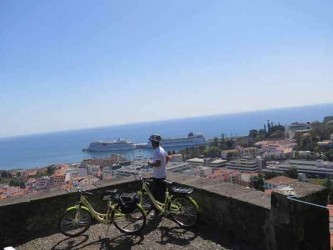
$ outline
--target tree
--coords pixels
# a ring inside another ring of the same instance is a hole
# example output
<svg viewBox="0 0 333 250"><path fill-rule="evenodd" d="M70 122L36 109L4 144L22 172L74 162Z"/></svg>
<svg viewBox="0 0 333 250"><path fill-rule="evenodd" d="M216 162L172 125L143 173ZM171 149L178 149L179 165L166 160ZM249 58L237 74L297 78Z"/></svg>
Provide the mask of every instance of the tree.
<svg viewBox="0 0 333 250"><path fill-rule="evenodd" d="M227 148L230 149L233 147L234 141L231 139L230 139L226 141Z"/></svg>
<svg viewBox="0 0 333 250"><path fill-rule="evenodd" d="M55 171L56 167L53 165L51 165L47 167L47 174L49 175L53 175Z"/></svg>
<svg viewBox="0 0 333 250"><path fill-rule="evenodd" d="M264 182L263 177L260 173L258 176L251 177L250 180L250 187L254 188L261 191L264 191Z"/></svg>
<svg viewBox="0 0 333 250"><path fill-rule="evenodd" d="M220 149L219 148L215 146L212 146L208 148L207 152L207 156L212 157L220 157L221 155Z"/></svg>
<svg viewBox="0 0 333 250"><path fill-rule="evenodd" d="M12 178L12 174L8 171L2 171L1 173L1 177L6 178Z"/></svg>
<svg viewBox="0 0 333 250"><path fill-rule="evenodd" d="M284 131L279 130L272 132L269 136L269 138L284 138L285 134Z"/></svg>
<svg viewBox="0 0 333 250"><path fill-rule="evenodd" d="M9 186L17 186L21 188L25 188L25 184L22 180L15 178L14 178L9 182Z"/></svg>
<svg viewBox="0 0 333 250"><path fill-rule="evenodd" d="M328 161L333 161L333 149L330 149L329 151L325 153L325 155Z"/></svg>
<svg viewBox="0 0 333 250"><path fill-rule="evenodd" d="M330 134L333 132L333 128L328 124L326 124L318 122L314 122L310 124L312 129L310 133L313 138L317 138L316 137L320 140L327 140L330 138Z"/></svg>
<svg viewBox="0 0 333 250"><path fill-rule="evenodd" d="M313 142L313 138L310 136L301 136L300 138L299 145L301 150L313 151L314 144Z"/></svg>
<svg viewBox="0 0 333 250"><path fill-rule="evenodd" d="M266 172L264 175L264 176L266 180L279 176L279 174L275 172Z"/></svg>
<svg viewBox="0 0 333 250"><path fill-rule="evenodd" d="M267 134L269 135L271 132L271 125L268 119L267 122Z"/></svg>
<svg viewBox="0 0 333 250"><path fill-rule="evenodd" d="M293 179L297 179L298 177L298 171L296 167L293 166L291 167L285 172L285 176L286 176Z"/></svg>
<svg viewBox="0 0 333 250"><path fill-rule="evenodd" d="M295 151L294 156L294 158L299 159L300 157L299 151Z"/></svg>
<svg viewBox="0 0 333 250"><path fill-rule="evenodd" d="M218 147L218 139L219 138L215 137L214 138L212 145L213 146Z"/></svg>
<svg viewBox="0 0 333 250"><path fill-rule="evenodd" d="M329 178L325 179L325 180L323 184L323 186L327 187L328 191L328 199L330 204L332 204L333 202L333 186L332 181Z"/></svg>
<svg viewBox="0 0 333 250"><path fill-rule="evenodd" d="M249 131L249 135L247 135L251 138L256 138L258 135L258 131L256 129L252 129Z"/></svg>

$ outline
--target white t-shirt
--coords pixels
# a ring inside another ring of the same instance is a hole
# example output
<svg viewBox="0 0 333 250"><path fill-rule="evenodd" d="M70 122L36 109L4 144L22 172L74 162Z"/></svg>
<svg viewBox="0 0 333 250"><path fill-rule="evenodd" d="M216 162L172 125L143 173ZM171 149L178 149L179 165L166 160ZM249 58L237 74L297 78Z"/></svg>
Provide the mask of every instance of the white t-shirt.
<svg viewBox="0 0 333 250"><path fill-rule="evenodd" d="M157 147L154 151L153 159L153 163L155 163L158 159L161 163L162 164L158 167L153 167L154 171L154 177L157 178L165 178L166 176L166 162L167 154L163 148L161 147Z"/></svg>

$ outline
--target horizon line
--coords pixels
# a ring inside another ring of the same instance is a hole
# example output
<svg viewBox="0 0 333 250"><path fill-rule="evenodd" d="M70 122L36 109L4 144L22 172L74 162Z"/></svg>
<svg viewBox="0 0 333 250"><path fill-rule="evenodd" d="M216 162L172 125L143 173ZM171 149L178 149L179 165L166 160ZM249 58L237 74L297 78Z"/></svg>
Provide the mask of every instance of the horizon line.
<svg viewBox="0 0 333 250"><path fill-rule="evenodd" d="M92 127L80 128L70 129L56 130L45 132L26 134L21 134L9 136L1 137L0 135L0 139L7 139L19 137L25 137L42 135L68 132L72 132L86 130L90 130L106 128L121 126L136 125L150 123L154 123L174 121L180 120L193 119L209 117L222 116L234 115L245 114L249 114L259 112L264 112L278 110L285 110L297 108L301 108L314 107L322 106L333 105L333 102L329 103L327 103L307 105L300 106L280 107L268 109L262 109L243 111L236 112L232 112L204 115L193 116L189 117L177 118L173 118L161 120L141 121L125 123L121 123L117 124L107 125Z"/></svg>

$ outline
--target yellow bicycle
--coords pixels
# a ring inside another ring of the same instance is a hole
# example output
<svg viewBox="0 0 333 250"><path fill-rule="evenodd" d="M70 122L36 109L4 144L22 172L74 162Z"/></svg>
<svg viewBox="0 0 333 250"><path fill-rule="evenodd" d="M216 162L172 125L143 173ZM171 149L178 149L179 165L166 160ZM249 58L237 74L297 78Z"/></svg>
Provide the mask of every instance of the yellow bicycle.
<svg viewBox="0 0 333 250"><path fill-rule="evenodd" d="M141 189L137 192L140 198L140 203L147 215L151 211L154 205L157 210L161 212L160 214L165 216L170 215L178 225L184 228L189 228L193 226L197 223L198 219L199 208L195 200L189 195L193 192L192 188L179 187L173 186L173 181L164 180L167 186L165 195L165 199L164 203L157 201L152 194L149 188L150 183L153 181L151 178L143 178L139 171L146 166L142 166L144 167L137 168L135 174L135 179L140 180L142 184Z"/></svg>
<svg viewBox="0 0 333 250"><path fill-rule="evenodd" d="M110 224L114 223L115 227L125 234L136 234L142 230L146 223L146 215L144 210L139 203L139 198L136 193L122 194L117 194L117 189L107 190L103 192L103 200L107 201L107 212L104 214L96 211L89 202L86 196L89 195L93 195L92 193L82 190L79 184L83 179L79 179L75 184L80 194L79 202L74 206L67 208L65 213L61 217L58 225L61 233L67 236L74 237L80 235L89 229L92 223L92 218L94 218L101 223Z"/></svg>

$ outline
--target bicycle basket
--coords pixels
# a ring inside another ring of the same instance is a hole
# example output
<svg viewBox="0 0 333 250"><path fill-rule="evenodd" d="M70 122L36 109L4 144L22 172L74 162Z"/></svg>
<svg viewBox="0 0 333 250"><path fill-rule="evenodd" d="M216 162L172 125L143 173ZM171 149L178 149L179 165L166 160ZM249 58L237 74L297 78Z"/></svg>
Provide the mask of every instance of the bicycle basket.
<svg viewBox="0 0 333 250"><path fill-rule="evenodd" d="M122 212L126 214L133 212L135 210L136 206L139 202L139 196L135 193L124 193L120 195L116 195L115 200L120 206Z"/></svg>

